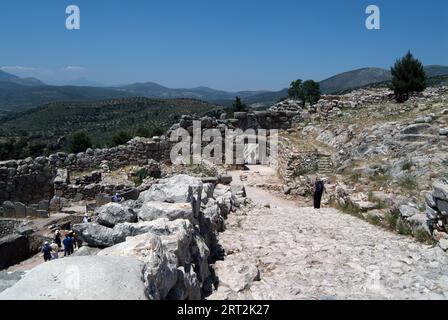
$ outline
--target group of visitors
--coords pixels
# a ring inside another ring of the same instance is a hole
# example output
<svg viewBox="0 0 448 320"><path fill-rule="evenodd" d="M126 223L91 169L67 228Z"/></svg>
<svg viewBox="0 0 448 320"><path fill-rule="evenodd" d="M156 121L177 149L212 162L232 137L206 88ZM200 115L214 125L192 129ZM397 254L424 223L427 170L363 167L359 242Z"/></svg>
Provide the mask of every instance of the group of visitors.
<svg viewBox="0 0 448 320"><path fill-rule="evenodd" d="M54 236L53 243L45 242L43 246L41 251L42 251L45 262L59 258L59 252L61 252L63 246L64 257L67 257L73 254L76 247L80 248L82 244L77 238L75 232L71 231L66 232L63 241L60 230L56 230ZM124 201L124 199L118 192L110 199L115 203L120 203ZM88 223L92 221L90 217L86 214L83 218L83 223Z"/></svg>
<svg viewBox="0 0 448 320"><path fill-rule="evenodd" d="M45 242L42 248L43 257L45 262L57 259L59 258L59 252L61 252L63 246L64 257L67 257L74 253L75 246L76 247L80 248L82 244L78 239L73 231L69 231L65 233L65 236L63 240L61 234L60 230L56 230L55 233L53 243Z"/></svg>

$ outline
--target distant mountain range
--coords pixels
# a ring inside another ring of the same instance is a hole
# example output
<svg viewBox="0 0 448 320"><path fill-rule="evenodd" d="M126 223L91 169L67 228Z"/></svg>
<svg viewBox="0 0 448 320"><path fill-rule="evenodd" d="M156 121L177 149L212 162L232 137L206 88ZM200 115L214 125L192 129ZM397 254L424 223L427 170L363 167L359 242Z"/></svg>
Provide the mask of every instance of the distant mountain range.
<svg viewBox="0 0 448 320"><path fill-rule="evenodd" d="M387 70L379 68L363 68L343 73L342 73L320 82L321 90L324 93L329 94L369 85L384 82L391 81L392 77L390 70ZM428 78L432 78L440 76L444 76L448 75L448 66L431 65L424 68Z"/></svg>
<svg viewBox="0 0 448 320"><path fill-rule="evenodd" d="M204 100L206 101L213 102L229 100L234 100L236 96L238 96L244 99L249 97L267 92L268 91L251 91L231 92L221 91L206 87L199 87L187 89L173 89L165 87L153 82L148 82L146 83L137 83L116 88L120 91L130 93L134 95L139 95L148 97L169 99L178 98L184 98Z"/></svg>
<svg viewBox="0 0 448 320"><path fill-rule="evenodd" d="M39 86L44 85L46 84L37 79L33 78L21 78L17 76L7 73L1 70L0 71L0 82L4 82L13 83L20 85L27 86Z"/></svg>
<svg viewBox="0 0 448 320"><path fill-rule="evenodd" d="M136 96L163 99L175 99L180 98L201 100L229 107L236 96L241 97L246 104L257 106L264 106L272 104L287 95L287 89L276 91L250 91L230 92L203 87L184 89L174 89L165 87L153 82L137 83L116 87L104 87L96 86L94 82L84 79L75 80L70 86L60 86L48 85L35 78L21 78L0 70L0 111L9 112L18 112L30 109L46 103L60 101L82 101L124 98ZM391 74L389 70L377 68L362 68L333 76L320 82L322 93L327 94L336 93L377 83L391 81ZM448 66L431 65L424 68L429 78L448 75Z"/></svg>

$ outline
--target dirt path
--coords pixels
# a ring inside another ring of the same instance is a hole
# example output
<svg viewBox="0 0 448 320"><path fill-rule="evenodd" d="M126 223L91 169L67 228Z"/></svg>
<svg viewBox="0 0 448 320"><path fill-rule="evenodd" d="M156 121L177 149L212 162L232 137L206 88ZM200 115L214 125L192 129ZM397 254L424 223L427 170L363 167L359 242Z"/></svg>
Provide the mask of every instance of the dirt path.
<svg viewBox="0 0 448 320"><path fill-rule="evenodd" d="M256 205L252 208L230 216L226 231L220 235L220 241L227 253L226 259L217 263L215 268L220 280L220 287L209 299L448 299L448 256L439 247L432 247L418 243L410 238L400 236L374 226L366 222L333 209L324 209L319 211L306 207L300 207L295 203L281 198L257 187L247 187L248 195ZM269 169L260 168L251 172L233 172L234 180L239 184L239 174L248 175L247 181L275 181L275 177L269 176ZM270 208L263 207L269 202Z"/></svg>
<svg viewBox="0 0 448 320"><path fill-rule="evenodd" d="M244 184L246 189L247 196L256 204L263 206L268 205L272 208L278 207L293 208L297 208L298 203L291 200L287 200L257 186L258 185L271 186L269 187L281 189L283 185L281 181L277 176L275 170L269 167L257 165L258 166L250 166L248 171L235 171L229 172L233 179L233 184ZM241 176L242 176L248 179L245 181L241 181Z"/></svg>

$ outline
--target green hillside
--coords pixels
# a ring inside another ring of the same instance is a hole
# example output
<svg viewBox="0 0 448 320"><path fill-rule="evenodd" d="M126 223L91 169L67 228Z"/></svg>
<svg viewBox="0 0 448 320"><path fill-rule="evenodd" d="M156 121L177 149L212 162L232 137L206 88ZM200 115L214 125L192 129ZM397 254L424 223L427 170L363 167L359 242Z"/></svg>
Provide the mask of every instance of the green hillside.
<svg viewBox="0 0 448 320"><path fill-rule="evenodd" d="M1 120L0 131L0 142L5 149L5 144L15 142L17 151L8 158L13 158L38 155L40 150L45 153L57 151L68 151L70 141L74 133L83 131L89 135L94 145L100 147L113 145L113 136L120 132L126 132L129 136L142 135L149 136L161 134L173 123L179 120L181 114L204 114L217 107L212 104L196 100L177 99L173 100L159 100L143 98L130 98L126 99L91 102L61 103L53 103L26 112L4 116Z"/></svg>

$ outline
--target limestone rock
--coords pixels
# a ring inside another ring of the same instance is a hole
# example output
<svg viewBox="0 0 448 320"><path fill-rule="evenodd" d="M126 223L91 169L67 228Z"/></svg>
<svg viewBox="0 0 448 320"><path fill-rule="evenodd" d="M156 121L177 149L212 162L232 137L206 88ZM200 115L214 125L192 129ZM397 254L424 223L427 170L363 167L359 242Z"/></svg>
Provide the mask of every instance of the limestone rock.
<svg viewBox="0 0 448 320"><path fill-rule="evenodd" d="M73 257L66 259L60 259L40 265L33 269L12 287L0 294L0 300L124 300L147 300L142 275L143 264L138 260L127 257L106 257L93 256L89 257Z"/></svg>
<svg viewBox="0 0 448 320"><path fill-rule="evenodd" d="M101 250L101 249L93 247L85 246L80 247L77 251L76 250L72 256L94 256L98 254Z"/></svg>
<svg viewBox="0 0 448 320"><path fill-rule="evenodd" d="M145 264L144 271L144 277L150 299L158 300L167 298L168 294L178 281L178 272L176 268L176 264L177 260L174 255L162 242L161 237L150 233L146 233L135 237L128 238L125 242L103 250L98 254L101 256L117 256L132 257L141 261Z"/></svg>
<svg viewBox="0 0 448 320"><path fill-rule="evenodd" d="M137 222L137 215L133 209L118 203L109 203L99 208L98 212L98 223L109 228L113 228L116 224L126 222Z"/></svg>
<svg viewBox="0 0 448 320"><path fill-rule="evenodd" d="M88 246L102 248L109 247L121 242L125 241L125 235L116 230L105 227L97 224L91 223L84 223L80 224L74 224L73 229L77 235L77 237L88 245Z"/></svg>
<svg viewBox="0 0 448 320"><path fill-rule="evenodd" d="M177 175L170 178L161 180L155 185L154 185L147 191L141 193L139 199L141 201L144 203L153 201L175 203L181 203L190 202L189 186L194 185L202 185L202 181L198 178L193 177L185 175Z"/></svg>
<svg viewBox="0 0 448 320"><path fill-rule="evenodd" d="M406 218L408 218L420 213L420 212L416 206L412 205L401 205L399 208L400 213L401 217Z"/></svg>
<svg viewBox="0 0 448 320"><path fill-rule="evenodd" d="M193 269L191 265L186 266L188 267L179 267L177 270L178 276L178 280L174 288L170 292L167 299L172 300L187 300L191 301L200 300L202 295L201 292L201 286Z"/></svg>
<svg viewBox="0 0 448 320"><path fill-rule="evenodd" d="M443 216L448 216L448 201L437 199L436 201L438 210L440 211Z"/></svg>
<svg viewBox="0 0 448 320"><path fill-rule="evenodd" d="M162 218L166 218L171 221L178 219L186 219L192 221L194 220L194 217L191 203L169 203L150 201L152 202L145 202L142 207L138 212L138 218L143 221L150 221Z"/></svg>
<svg viewBox="0 0 448 320"><path fill-rule="evenodd" d="M248 261L242 257L233 256L229 256L223 261L219 261L215 264L214 269L219 281L219 285L222 286L227 287L234 292L240 292L250 287L251 284L255 281L260 281L260 275L259 271L256 266L252 264Z"/></svg>
<svg viewBox="0 0 448 320"><path fill-rule="evenodd" d="M433 195L434 197L443 200L448 201L448 184L441 181L435 181L433 185L433 190L434 188Z"/></svg>
<svg viewBox="0 0 448 320"><path fill-rule="evenodd" d="M102 250L97 254L100 256L115 256L130 257L134 258L143 262L147 262L153 252L158 250L158 246L162 246L161 238L156 235L150 233L146 233L141 235L127 238L126 241L108 248Z"/></svg>

